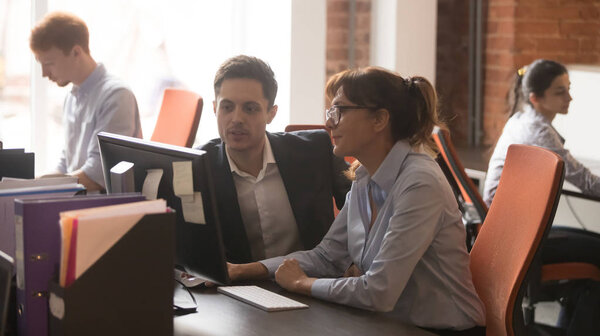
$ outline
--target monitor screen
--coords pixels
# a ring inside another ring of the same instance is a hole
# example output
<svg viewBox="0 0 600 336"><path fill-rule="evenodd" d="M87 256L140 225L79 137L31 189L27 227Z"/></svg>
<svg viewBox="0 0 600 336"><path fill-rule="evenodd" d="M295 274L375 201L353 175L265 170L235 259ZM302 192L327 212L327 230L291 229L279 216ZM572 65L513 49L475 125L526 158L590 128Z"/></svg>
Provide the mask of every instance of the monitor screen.
<svg viewBox="0 0 600 336"><path fill-rule="evenodd" d="M98 137L105 181L108 192L112 192L111 183L111 169L124 161L133 164L134 190L148 195L149 191L158 197L166 200L169 207L177 212L176 232L176 263L184 267L188 273L205 278L216 283L225 284L229 282L225 259L225 255L216 203L215 192L207 155L204 151L158 143L130 137L101 132ZM158 188L151 188L152 182L147 180L153 180L158 183ZM185 178L186 174L190 179Z"/></svg>
<svg viewBox="0 0 600 336"><path fill-rule="evenodd" d="M0 179L3 177L7 177L29 179L34 179L34 153L25 153L23 149L5 149L0 151Z"/></svg>

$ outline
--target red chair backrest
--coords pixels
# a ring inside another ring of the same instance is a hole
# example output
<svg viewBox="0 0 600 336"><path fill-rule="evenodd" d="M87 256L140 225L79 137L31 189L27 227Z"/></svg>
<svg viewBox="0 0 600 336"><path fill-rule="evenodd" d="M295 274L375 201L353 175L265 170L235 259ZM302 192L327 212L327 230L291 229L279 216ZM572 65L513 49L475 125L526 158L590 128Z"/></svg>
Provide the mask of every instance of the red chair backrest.
<svg viewBox="0 0 600 336"><path fill-rule="evenodd" d="M184 147L192 147L194 142L202 111L203 105L203 99L197 94L190 91L179 89L169 88L164 91L162 103L158 118L151 139L153 141Z"/></svg>
<svg viewBox="0 0 600 336"><path fill-rule="evenodd" d="M484 223L472 249L470 266L475 287L486 308L487 335L515 335L515 329L519 330L524 327L520 305L523 291L524 280L531 267L532 261L537 252L552 223L558 202L564 176L564 164L560 157L551 151L538 147L512 144L509 148L497 191Z"/></svg>
<svg viewBox="0 0 600 336"><path fill-rule="evenodd" d="M471 179L466 173L453 144L450 137L450 134L447 130L436 128L432 134L432 136L440 152L460 190L460 192L465 202L473 204L479 215L482 220L486 217L488 209L477 188Z"/></svg>

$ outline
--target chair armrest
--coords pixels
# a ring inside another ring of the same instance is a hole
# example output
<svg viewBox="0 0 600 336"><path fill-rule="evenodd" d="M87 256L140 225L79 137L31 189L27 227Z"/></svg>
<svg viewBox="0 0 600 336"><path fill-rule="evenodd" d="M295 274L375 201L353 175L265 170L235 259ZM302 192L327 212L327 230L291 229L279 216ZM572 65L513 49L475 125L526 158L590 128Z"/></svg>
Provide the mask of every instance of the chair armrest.
<svg viewBox="0 0 600 336"><path fill-rule="evenodd" d="M600 269L595 265L589 263L577 262L567 262L563 263L547 264L542 266L541 273L541 278L542 282L552 281L567 280L589 279L597 281L600 281Z"/></svg>
<svg viewBox="0 0 600 336"><path fill-rule="evenodd" d="M580 192L563 189L561 192L562 195L569 196L593 201L600 202L600 197L597 196L587 195Z"/></svg>

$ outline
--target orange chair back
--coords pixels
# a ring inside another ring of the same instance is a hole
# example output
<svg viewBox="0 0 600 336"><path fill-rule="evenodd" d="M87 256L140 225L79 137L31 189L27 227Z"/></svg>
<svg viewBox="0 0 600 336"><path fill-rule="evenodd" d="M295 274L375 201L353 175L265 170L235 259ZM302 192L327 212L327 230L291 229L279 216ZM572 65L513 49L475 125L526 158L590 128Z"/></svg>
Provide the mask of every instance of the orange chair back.
<svg viewBox="0 0 600 336"><path fill-rule="evenodd" d="M485 219L488 209L477 188L471 179L466 173L464 168L458 156L450 137L450 133L446 130L441 129L436 127L436 128L432 134L432 136L440 152L460 190L460 192L465 202L472 204L475 208L482 221Z"/></svg>
<svg viewBox="0 0 600 336"><path fill-rule="evenodd" d="M193 92L181 89L167 88L164 93L160 111L151 139L153 141L184 147L192 147L194 142L202 111L203 105L203 100L199 95Z"/></svg>
<svg viewBox="0 0 600 336"><path fill-rule="evenodd" d="M285 132L290 132L304 130L318 130L320 129L325 130L330 134L331 134L330 130L324 125L314 124L290 124L285 127Z"/></svg>
<svg viewBox="0 0 600 336"><path fill-rule="evenodd" d="M475 287L486 308L487 335L513 335L525 330L521 306L527 275L533 273L532 260L539 258L539 248L552 223L558 202L564 176L564 165L559 156L548 150L538 147L512 144L509 148L497 191L484 223L472 249L470 266Z"/></svg>

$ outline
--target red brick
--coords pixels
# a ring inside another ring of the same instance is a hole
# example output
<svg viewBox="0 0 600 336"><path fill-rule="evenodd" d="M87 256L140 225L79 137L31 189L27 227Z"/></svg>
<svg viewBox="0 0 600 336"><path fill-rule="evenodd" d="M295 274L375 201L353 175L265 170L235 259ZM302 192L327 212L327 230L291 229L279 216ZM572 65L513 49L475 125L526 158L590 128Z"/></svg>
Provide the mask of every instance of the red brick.
<svg viewBox="0 0 600 336"><path fill-rule="evenodd" d="M485 74L485 80L493 83L506 82L510 81L511 78L513 73L504 69L486 69Z"/></svg>
<svg viewBox="0 0 600 336"><path fill-rule="evenodd" d="M367 12L370 13L371 11L371 0L367 0L369 1L357 1L356 4L356 12L359 13L363 13Z"/></svg>
<svg viewBox="0 0 600 336"><path fill-rule="evenodd" d="M347 48L328 48L327 53L327 58L331 60L347 60L348 50Z"/></svg>
<svg viewBox="0 0 600 336"><path fill-rule="evenodd" d="M600 23L594 22L578 22L574 23L568 22L562 22L560 25L560 33L563 34L591 35L595 36L599 33L600 29Z"/></svg>
<svg viewBox="0 0 600 336"><path fill-rule="evenodd" d="M491 36L493 37L488 37L486 40L486 48L489 50L508 50L512 48L515 42L513 36Z"/></svg>
<svg viewBox="0 0 600 336"><path fill-rule="evenodd" d="M593 19L598 19L600 16L600 7L599 9L598 4L597 2L596 6L589 6L582 8L580 14L582 19L586 20Z"/></svg>
<svg viewBox="0 0 600 336"><path fill-rule="evenodd" d="M514 71L515 71L525 65L527 65L531 63L535 60L539 58L543 58L543 56L535 51L536 50L534 50L529 53L525 54L525 53L517 55L515 55L514 60L514 66L515 64Z"/></svg>
<svg viewBox="0 0 600 336"><path fill-rule="evenodd" d="M327 33L327 45L330 46L346 46L348 42L348 32L343 30L334 30L330 29Z"/></svg>
<svg viewBox="0 0 600 336"><path fill-rule="evenodd" d="M528 5L519 5L515 10L515 17L521 19L530 19L536 16L536 12L540 8Z"/></svg>
<svg viewBox="0 0 600 336"><path fill-rule="evenodd" d="M485 53L485 63L486 65L501 66L511 66L514 64L513 57L512 53L508 51L497 52L493 52L489 51Z"/></svg>
<svg viewBox="0 0 600 336"><path fill-rule="evenodd" d="M361 15L356 17L356 23L355 27L357 30L360 29L365 29L370 28L371 24L370 15Z"/></svg>
<svg viewBox="0 0 600 336"><path fill-rule="evenodd" d="M516 7L513 5L504 5L502 6L493 6L489 7L488 13L488 17L489 19L512 18L515 16L515 11Z"/></svg>
<svg viewBox="0 0 600 336"><path fill-rule="evenodd" d="M349 17L346 15L339 15L341 16L328 17L327 20L327 26L331 28L343 28L347 29L349 26Z"/></svg>
<svg viewBox="0 0 600 336"><path fill-rule="evenodd" d="M579 41L575 39L563 38L537 38L537 50L542 52L545 51L553 51L557 50L568 51L577 51L579 48Z"/></svg>
<svg viewBox="0 0 600 336"><path fill-rule="evenodd" d="M513 51L518 52L522 52L525 50L530 50L535 49L537 45L535 39L531 37L525 36L520 36L520 35L515 38L515 43L512 49Z"/></svg>
<svg viewBox="0 0 600 336"><path fill-rule="evenodd" d="M339 0L335 1L329 0L327 4L327 12L337 13L341 12L348 13L349 11L349 1L347 0Z"/></svg>
<svg viewBox="0 0 600 336"><path fill-rule="evenodd" d="M600 47L600 42L599 44L600 39L596 38L597 39L591 38L582 38L578 41L580 42L579 50L583 52L590 52L596 50L599 45Z"/></svg>
<svg viewBox="0 0 600 336"><path fill-rule="evenodd" d="M528 34L545 35L549 35L558 34L559 30L559 26L558 22L517 22L515 25L517 34Z"/></svg>
<svg viewBox="0 0 600 336"><path fill-rule="evenodd" d="M536 8L535 13L535 17L540 19L551 20L566 20L581 19L581 9L578 7L556 6L558 7L540 7Z"/></svg>

